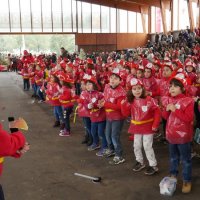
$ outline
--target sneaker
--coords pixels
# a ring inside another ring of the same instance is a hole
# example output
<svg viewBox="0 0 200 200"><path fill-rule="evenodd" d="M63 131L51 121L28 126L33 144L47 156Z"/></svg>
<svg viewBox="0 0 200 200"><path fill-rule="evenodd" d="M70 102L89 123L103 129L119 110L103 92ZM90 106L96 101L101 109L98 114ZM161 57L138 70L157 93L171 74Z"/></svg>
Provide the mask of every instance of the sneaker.
<svg viewBox="0 0 200 200"><path fill-rule="evenodd" d="M113 150L107 149L106 149L103 155L104 157L108 157L107 158L115 155L115 152Z"/></svg>
<svg viewBox="0 0 200 200"><path fill-rule="evenodd" d="M144 167L145 169L145 165L140 163L141 162L136 162L135 167L134 165L133 171L137 171L135 172L141 171Z"/></svg>
<svg viewBox="0 0 200 200"><path fill-rule="evenodd" d="M39 100L38 103L43 103L44 101L43 100Z"/></svg>
<svg viewBox="0 0 200 200"><path fill-rule="evenodd" d="M70 136L70 132L69 131L65 131L63 132L62 132L58 135L62 137L69 136Z"/></svg>
<svg viewBox="0 0 200 200"><path fill-rule="evenodd" d="M98 145L92 144L92 145L88 147L88 151L92 151L96 150L100 148L100 145Z"/></svg>
<svg viewBox="0 0 200 200"><path fill-rule="evenodd" d="M184 194L189 193L191 192L192 184L191 182L185 182L184 180L182 188L182 193L186 193Z"/></svg>
<svg viewBox="0 0 200 200"><path fill-rule="evenodd" d="M149 166L146 170L145 173L147 175L152 175L156 173L157 171L158 173L158 167L154 166L154 167Z"/></svg>
<svg viewBox="0 0 200 200"><path fill-rule="evenodd" d="M101 157L103 157L105 152L107 149L103 149L99 150L96 154L96 156Z"/></svg>
<svg viewBox="0 0 200 200"><path fill-rule="evenodd" d="M125 162L125 159L121 157L117 156L116 156L112 159L114 160L109 161L109 164L113 165L117 165Z"/></svg>
<svg viewBox="0 0 200 200"><path fill-rule="evenodd" d="M63 129L62 131L61 129L59 133L64 133L65 130Z"/></svg>

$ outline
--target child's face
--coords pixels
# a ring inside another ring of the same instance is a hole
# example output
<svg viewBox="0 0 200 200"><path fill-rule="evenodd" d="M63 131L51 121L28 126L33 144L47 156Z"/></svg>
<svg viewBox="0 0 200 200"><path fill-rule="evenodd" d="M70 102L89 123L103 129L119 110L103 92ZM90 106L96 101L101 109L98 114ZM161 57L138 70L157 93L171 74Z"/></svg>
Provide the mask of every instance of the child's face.
<svg viewBox="0 0 200 200"><path fill-rule="evenodd" d="M180 94L182 94L182 91L180 87L173 84L171 86L170 84L169 92L172 97L174 97Z"/></svg>
<svg viewBox="0 0 200 200"><path fill-rule="evenodd" d="M151 69L145 69L144 76L146 78L150 78L152 73L151 74Z"/></svg>
<svg viewBox="0 0 200 200"><path fill-rule="evenodd" d="M120 83L121 81L119 77L115 75L111 75L109 81L110 86L113 88L117 87Z"/></svg>
<svg viewBox="0 0 200 200"><path fill-rule="evenodd" d="M169 67L165 66L163 69L162 76L166 78L170 77L172 73L172 71Z"/></svg>
<svg viewBox="0 0 200 200"><path fill-rule="evenodd" d="M87 91L92 91L93 89L93 84L90 82L88 82L87 81L86 86Z"/></svg>
<svg viewBox="0 0 200 200"><path fill-rule="evenodd" d="M141 70L137 70L136 75L137 78L142 78L143 76L143 71Z"/></svg>
<svg viewBox="0 0 200 200"><path fill-rule="evenodd" d="M176 70L178 67L178 65L174 64L173 63L173 68Z"/></svg>
<svg viewBox="0 0 200 200"><path fill-rule="evenodd" d="M158 65L154 65L154 68L156 72L158 72L160 68L159 67Z"/></svg>
<svg viewBox="0 0 200 200"><path fill-rule="evenodd" d="M132 93L135 98L140 98L142 94L143 90L143 89L141 85L136 85L132 87Z"/></svg>
<svg viewBox="0 0 200 200"><path fill-rule="evenodd" d="M81 81L81 89L82 91L86 90L86 85L84 81Z"/></svg>
<svg viewBox="0 0 200 200"><path fill-rule="evenodd" d="M51 76L50 81L50 82L54 83L52 82L55 82L55 80L54 76Z"/></svg>
<svg viewBox="0 0 200 200"><path fill-rule="evenodd" d="M131 68L131 74L136 75L136 69L135 68Z"/></svg>
<svg viewBox="0 0 200 200"><path fill-rule="evenodd" d="M190 73L193 71L193 67L191 66L187 66L186 69L187 72Z"/></svg>

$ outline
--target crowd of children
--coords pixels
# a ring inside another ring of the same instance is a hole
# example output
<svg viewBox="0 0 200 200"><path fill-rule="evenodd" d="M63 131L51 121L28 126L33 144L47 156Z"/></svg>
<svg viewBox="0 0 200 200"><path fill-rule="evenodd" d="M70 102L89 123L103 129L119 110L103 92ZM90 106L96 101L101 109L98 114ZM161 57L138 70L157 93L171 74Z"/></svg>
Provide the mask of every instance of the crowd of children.
<svg viewBox="0 0 200 200"><path fill-rule="evenodd" d="M121 136L124 120L130 117L130 125L128 131L134 139L133 145L136 162L133 169L135 171L141 171L145 166L142 151L142 145L149 164L144 174L152 175L159 171L158 165L153 148L154 135L158 132L161 123L163 127L163 136L169 144L170 160L170 175L176 178L178 173L178 167L181 159L183 170L183 183L182 192L187 193L191 191L192 164L191 163L191 143L193 139L194 125L194 113L199 113L199 106L194 107L195 102L199 102L200 88L200 46L198 44L191 48L191 53L185 57L184 63L179 60L179 53L177 50L165 51L162 59L156 57L150 50L144 52L142 48L138 49L135 57L129 57L127 61L123 58L117 60L113 60L112 53L108 56L106 61L100 56L81 60L78 56L72 60L62 57L58 57L57 63L46 63L42 56L32 56L26 51L22 58L23 66L21 72L24 82L24 90L29 90L30 83L34 92L33 97L37 97L39 103L46 102L53 106L54 110L55 122L54 127L60 126L60 131L59 136L70 136L74 134L70 127L70 116L73 111L77 113L82 118L85 129L85 137L83 143L88 144L88 151L98 150L96 156L115 157L108 163L116 165L125 162L120 136ZM149 53L153 54L151 61L147 59Z"/></svg>

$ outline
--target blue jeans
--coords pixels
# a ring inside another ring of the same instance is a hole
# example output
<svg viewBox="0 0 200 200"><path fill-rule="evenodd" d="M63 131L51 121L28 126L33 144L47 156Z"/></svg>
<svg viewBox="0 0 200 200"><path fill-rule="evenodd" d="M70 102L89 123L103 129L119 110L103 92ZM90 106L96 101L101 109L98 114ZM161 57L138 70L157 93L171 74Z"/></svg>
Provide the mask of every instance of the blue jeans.
<svg viewBox="0 0 200 200"><path fill-rule="evenodd" d="M99 137L102 141L102 145L101 143L102 150L103 149L107 148L107 143L106 139L105 134L106 121L101 121L103 122L92 122L91 125L91 130L93 141L93 145L98 145L99 141Z"/></svg>
<svg viewBox="0 0 200 200"><path fill-rule="evenodd" d="M65 129L68 131L70 131L70 116L73 111L73 106L71 107L64 108L64 115Z"/></svg>
<svg viewBox="0 0 200 200"><path fill-rule="evenodd" d="M121 157L122 155L122 147L120 139L120 137L123 125L124 120L117 120L111 121L107 120L106 123L106 129L105 133L109 149L114 150L115 150L115 155Z"/></svg>
<svg viewBox="0 0 200 200"><path fill-rule="evenodd" d="M60 121L61 119L61 123L65 123L64 122L63 110L61 106L54 106L54 110L53 110L55 118L56 118L56 121Z"/></svg>
<svg viewBox="0 0 200 200"><path fill-rule="evenodd" d="M32 84L33 92L34 90L34 95L38 94L37 93L37 86L34 82L34 84Z"/></svg>
<svg viewBox="0 0 200 200"><path fill-rule="evenodd" d="M42 86L37 86L37 93L36 93L39 97L39 99L44 101L45 100L44 97L43 92L40 91L41 87Z"/></svg>
<svg viewBox="0 0 200 200"><path fill-rule="evenodd" d="M83 117L82 120L83 118L83 122L86 129L86 131L89 137L92 137L91 130L91 121L89 117Z"/></svg>
<svg viewBox="0 0 200 200"><path fill-rule="evenodd" d="M191 143L189 142L190 143L180 144L169 144L170 162L170 174L176 176L178 175L178 167L181 159L182 166L183 168L182 170L183 180L187 182L190 182L192 178L192 170L191 153Z"/></svg>

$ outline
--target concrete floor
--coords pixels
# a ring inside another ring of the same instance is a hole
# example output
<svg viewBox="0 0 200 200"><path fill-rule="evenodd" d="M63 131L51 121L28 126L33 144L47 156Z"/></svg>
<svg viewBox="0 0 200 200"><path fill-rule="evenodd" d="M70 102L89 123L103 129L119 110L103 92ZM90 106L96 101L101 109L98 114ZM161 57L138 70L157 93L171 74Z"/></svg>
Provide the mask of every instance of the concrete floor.
<svg viewBox="0 0 200 200"><path fill-rule="evenodd" d="M21 77L12 72L2 72L0 75L0 120L6 130L8 130L7 116L23 117L26 120L29 126L28 132L24 132L28 141L31 145L31 150L20 159L6 158L2 180L6 198L6 200L79 200L136 200L159 199L169 199L160 195L159 190L159 184L162 178L168 174L168 153L167 146L155 141L154 147L159 165L160 172L152 177L145 176L143 171L135 173L132 169L134 162L134 156L132 146L132 142L128 141L127 128L127 123L123 130L122 141L124 148L124 153L126 160L124 164L116 166L110 166L108 163L109 159L97 157L94 152L88 152L85 145L80 145L83 135L83 127L79 118L75 124L72 124L72 137L62 138L58 136L59 130L52 128L53 120L52 110L48 105L44 104L32 103L31 92L24 92L22 88L22 82ZM181 200L186 199L191 199L195 200L199 199L200 191L200 160L196 158L193 161L193 189L191 194L185 196L181 192L181 180L178 186L177 190L171 199ZM74 176L75 172L81 173L94 176L102 176L102 184L96 184L86 179Z"/></svg>

